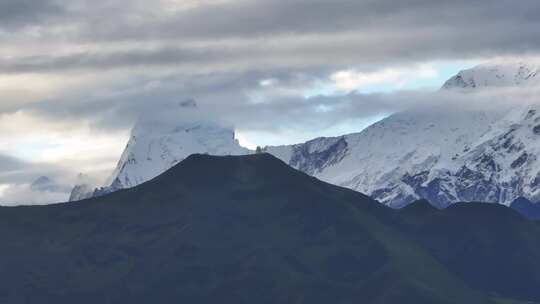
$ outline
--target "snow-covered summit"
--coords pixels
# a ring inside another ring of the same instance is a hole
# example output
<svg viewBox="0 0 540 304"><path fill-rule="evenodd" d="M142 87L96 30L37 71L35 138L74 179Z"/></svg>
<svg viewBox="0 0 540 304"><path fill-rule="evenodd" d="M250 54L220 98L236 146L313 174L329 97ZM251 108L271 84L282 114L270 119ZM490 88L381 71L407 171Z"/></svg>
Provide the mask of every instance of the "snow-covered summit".
<svg viewBox="0 0 540 304"><path fill-rule="evenodd" d="M501 59L493 62L482 64L472 68L461 71L456 75L451 78L443 85L443 89L465 89L495 87L513 87L531 85L536 85L540 84L540 62L536 59L521 60L511 59Z"/></svg>
<svg viewBox="0 0 540 304"><path fill-rule="evenodd" d="M441 208L458 201L481 201L508 204L520 196L540 202L540 161L537 156L540 152L540 105L526 101L512 102L486 108L466 106L471 95L458 97L460 105L425 104L421 107L394 114L357 133L331 138L322 138L292 146L266 147L267 151L274 154L292 166L328 182L363 192L392 207L402 207L420 198L426 198ZM533 62L516 61L499 61L462 71L446 82L443 89L459 88L473 90L478 88L495 89L502 87L522 88L537 84L540 78L537 74L540 66Z"/></svg>
<svg viewBox="0 0 540 304"><path fill-rule="evenodd" d="M129 141L116 167L107 184L114 189L133 187L157 176L192 154L197 153L205 153L215 155L240 155L250 153L248 149L241 147L235 137L234 129L204 119L201 114L196 102L192 99L160 109L158 113L149 113L140 118L132 130Z"/></svg>

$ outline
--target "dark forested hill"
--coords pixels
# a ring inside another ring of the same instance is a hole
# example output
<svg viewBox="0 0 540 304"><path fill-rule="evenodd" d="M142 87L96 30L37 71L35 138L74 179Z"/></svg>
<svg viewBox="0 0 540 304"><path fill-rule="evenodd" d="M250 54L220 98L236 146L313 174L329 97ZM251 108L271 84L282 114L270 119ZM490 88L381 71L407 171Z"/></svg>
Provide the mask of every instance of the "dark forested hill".
<svg viewBox="0 0 540 304"><path fill-rule="evenodd" d="M445 213L422 206L398 213L359 193L327 184L293 169L269 154L238 157L220 157L194 155L155 179L134 188L81 202L46 206L0 208L0 303L332 303L461 303L493 303L495 296L520 295L528 300L538 295L530 286L538 281L538 238L535 230L517 214L489 215L462 214L465 206L456 206ZM494 275L513 275L499 282ZM474 216L482 219L475 222L468 219ZM522 277L513 277L518 271L523 273ZM512 281L510 288L501 284ZM496 263L499 270L489 268ZM523 279L523 289L518 288Z"/></svg>
<svg viewBox="0 0 540 304"><path fill-rule="evenodd" d="M429 207L426 201L419 201L399 211L407 226L404 230L411 238L416 240L451 271L466 282L469 286L488 293L526 300L540 300L540 294L540 226L536 223L528 220L510 208L498 204L476 203L459 203L442 210Z"/></svg>

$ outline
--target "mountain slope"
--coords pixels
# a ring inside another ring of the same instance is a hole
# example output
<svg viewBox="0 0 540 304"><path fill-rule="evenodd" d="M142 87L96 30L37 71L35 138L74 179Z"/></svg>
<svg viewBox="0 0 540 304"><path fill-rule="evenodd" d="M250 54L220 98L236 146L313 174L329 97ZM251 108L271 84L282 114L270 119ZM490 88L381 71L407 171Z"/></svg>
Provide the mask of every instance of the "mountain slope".
<svg viewBox="0 0 540 304"><path fill-rule="evenodd" d="M218 157L194 155L148 183L101 197L75 203L37 207L0 208L0 240L2 278L0 282L0 301L7 303L51 302L58 303L167 303L172 301L191 303L358 303L492 303L489 299L470 289L422 249L388 224L395 220L395 212L361 194L324 183L293 169L271 156L265 154L240 157Z"/></svg>
<svg viewBox="0 0 540 304"><path fill-rule="evenodd" d="M367 128L362 132L334 138L325 138L294 146L276 147L268 147L266 151L276 155L294 167L303 170L308 166L301 167L297 164L307 163L313 165L306 171L323 180L369 194L374 198L393 207L401 207L421 197L419 189L431 175L443 173L450 169L459 170L455 157L463 154L466 149L474 144L475 140L488 130L490 124L498 119L498 115L489 115L481 111L461 113L459 112L409 111L393 115ZM322 156L325 161L311 162L309 159ZM441 201L426 197L435 203ZM391 148L398 145L399 149Z"/></svg>
<svg viewBox="0 0 540 304"><path fill-rule="evenodd" d="M274 154L292 166L328 182L365 193L391 207L400 208L420 198L425 198L440 207L445 207L453 203L463 201L484 201L508 205L515 199L522 196L534 201L540 201L540 163L537 158L540 153L540 106L533 104L524 103L502 106L488 111L483 108L462 110L450 107L439 108L438 104L428 105L423 108L397 113L357 133L333 138L321 138L293 146L267 147L265 151ZM502 63L482 65L460 73L445 84L443 90L458 88L472 90L482 88L486 90L508 86L525 86L539 84L537 75L540 65L526 64L519 62L506 62ZM460 85L456 79L466 79L467 85Z"/></svg>
<svg viewBox="0 0 540 304"><path fill-rule="evenodd" d="M540 204L536 203L534 203L522 197L520 197L515 200L514 200L510 206L511 208L515 210L523 216L532 220L540 220Z"/></svg>
<svg viewBox="0 0 540 304"><path fill-rule="evenodd" d="M504 206L482 203L458 203L444 210L438 210L426 207L425 203L417 202L406 207L400 213L406 224L399 229L420 243L451 271L466 282L470 286L491 294L528 301L538 301L540 297L540 291L538 287L540 283L540 227L537 223L531 222L520 216L513 210Z"/></svg>

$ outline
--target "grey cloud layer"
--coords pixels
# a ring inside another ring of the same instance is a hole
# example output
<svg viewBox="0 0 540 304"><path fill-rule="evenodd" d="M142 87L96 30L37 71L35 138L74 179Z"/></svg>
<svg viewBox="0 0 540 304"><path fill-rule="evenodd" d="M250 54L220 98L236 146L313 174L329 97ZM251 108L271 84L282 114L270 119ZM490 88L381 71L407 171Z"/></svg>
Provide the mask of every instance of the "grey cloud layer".
<svg viewBox="0 0 540 304"><path fill-rule="evenodd" d="M41 0L37 1L33 0L0 0L0 29L10 30L23 28L27 26L40 24L44 21L54 19L65 13L61 5L55 1L47 0Z"/></svg>
<svg viewBox="0 0 540 304"><path fill-rule="evenodd" d="M75 173L71 171L56 165L41 163L30 163L11 156L0 154L0 184L6 184L10 183L15 184L24 184L32 182L42 175L46 175L52 178L64 181L66 179L73 179Z"/></svg>
<svg viewBox="0 0 540 304"><path fill-rule="evenodd" d="M23 162L15 158L9 156L3 155L0 154L0 172L4 172L9 171L20 169L24 166Z"/></svg>
<svg viewBox="0 0 540 304"><path fill-rule="evenodd" d="M159 5L160 1L90 1L76 0L62 8L50 1L2 1L6 13L2 12L0 27L18 25L21 30L30 25L41 25L39 35L30 32L28 39L37 39L67 41L75 45L91 46L92 50L33 55L0 60L0 72L9 73L74 69L97 69L145 65L153 66L180 65L195 71L200 64L210 69L216 66L231 68L239 65L247 69L258 68L262 65L301 67L328 64L375 64L444 58L458 58L531 52L536 53L540 47L540 19L536 17L540 8L540 2L535 0L451 1L413 0L398 1L388 0L304 0L276 1L272 0L202 1L197 6L172 12ZM152 43L152 49L143 49L145 43ZM17 39L26 39L23 32Z"/></svg>
<svg viewBox="0 0 540 304"><path fill-rule="evenodd" d="M378 93L368 94L353 92L343 95L315 96L306 98L296 91L290 92L285 88L309 87L316 78L298 76L294 77L285 73L282 78L276 78L282 87L276 87L265 90L259 86L258 80L263 78L264 74L257 73L241 74L219 74L190 77L186 75L160 79L159 83L150 79L132 83L129 89L112 88L110 93L87 97L80 97L76 103L71 99L51 100L29 106L27 110L57 119L90 120L97 128L114 129L125 129L130 127L140 114L160 116L160 108L167 112L167 107L194 96L206 118L232 125L243 130L270 132L284 132L288 130L297 130L298 132L323 130L344 121L356 119L365 119L404 110L416 105L441 104L449 104L454 105L461 100L486 109L491 105L499 105L497 95L466 95L450 92L427 92L399 91L392 93ZM513 99L525 100L530 98L513 92L504 92L504 96L510 96L504 101ZM263 97L263 101L255 102L248 96L253 88L255 93L260 93Z"/></svg>
<svg viewBox="0 0 540 304"><path fill-rule="evenodd" d="M69 79L85 73L118 73L117 82L125 88L118 88L114 82L90 92L73 92L67 87L65 94L47 95L39 104L30 106L43 112L60 113L67 118L94 113L105 125L119 123L112 108L122 108L128 119L133 119L140 104L151 104L160 98L181 98L185 96L225 103L242 104L248 90L257 89L257 81L266 77L285 79L301 74L323 79L333 71L353 66L365 70L413 62L452 58L464 59L472 57L510 54L537 53L540 49L540 19L535 15L540 9L540 2L533 0L512 1L506 0L481 1L383 0L293 0L287 1L249 0L194 1L197 5L171 12L159 4L168 1L78 0L63 3L52 1L0 0L0 20L18 20L0 23L8 34L0 35L0 42L12 50L9 56L0 57L0 76L27 73L51 74ZM18 106L13 100L8 104L0 91L0 112L27 109L27 104ZM167 85L141 92L140 86L153 80ZM31 26L38 27L37 31L27 31Z"/></svg>
<svg viewBox="0 0 540 304"><path fill-rule="evenodd" d="M248 37L289 33L300 34L310 34L331 33L353 30L369 31L376 30L393 30L407 28L431 28L435 30L446 28L474 31L478 27L482 27L507 24L512 30L515 26L522 26L525 31L532 25L538 24L537 12L538 2L533 0L514 1L504 0L487 1L477 0L468 1L462 0L452 1L408 0L399 1L385 0L336 0L332 1L322 0L297 0L283 1L261 0L254 1L246 0L216 2L217 4L204 4L191 9L180 11L176 14L161 16L151 15L144 19L145 11L153 12L154 2L137 6L120 13L125 21L110 28L111 23L103 22L94 25L88 33L94 33L96 37L119 39L137 39L141 37L152 39L159 37L199 38ZM492 28L493 32L502 28Z"/></svg>

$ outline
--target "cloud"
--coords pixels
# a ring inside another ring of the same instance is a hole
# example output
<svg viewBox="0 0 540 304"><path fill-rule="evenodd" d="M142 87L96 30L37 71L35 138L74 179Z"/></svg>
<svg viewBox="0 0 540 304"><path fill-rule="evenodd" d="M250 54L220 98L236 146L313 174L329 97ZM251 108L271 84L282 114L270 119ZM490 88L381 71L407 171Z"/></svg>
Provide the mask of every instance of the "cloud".
<svg viewBox="0 0 540 304"><path fill-rule="evenodd" d="M75 0L65 3L49 0L38 2L6 0L0 3L11 16L19 21L2 24L0 59L0 113L27 110L55 113L67 120L93 115L96 126L127 125L146 107L152 107L156 100L191 97L205 99L212 94L220 96L223 103L245 98L244 94L261 95L257 82L267 79L277 79L281 85L269 86L268 90L312 90L307 95L314 95L332 78L342 93L370 84L385 84L402 81L406 74L400 67L445 59L472 59L508 54L538 53L538 19L534 13L540 4L532 0L519 1L495 0L488 5L483 1L457 1L449 2L421 0L392 1L388 0L340 0L329 2L325 0L303 0L281 1L262 0L178 1Z"/></svg>
<svg viewBox="0 0 540 304"><path fill-rule="evenodd" d="M63 14L64 10L60 4L55 1L47 0L34 1L32 0L2 0L0 3L0 31L3 27L5 30L24 27L42 22Z"/></svg>
<svg viewBox="0 0 540 304"><path fill-rule="evenodd" d="M199 1L183 9L170 10L172 1L149 2L141 1L109 1L99 0L90 2L79 0L61 6L49 0L37 3L28 1L7 1L7 16L22 20L17 38L7 36L15 43L43 40L46 44L57 43L56 52L35 52L30 56L19 56L15 49L10 60L4 60L0 66L6 72L20 72L85 68L102 69L120 66L180 64L194 69L194 65L203 63L214 68L235 66L239 63L254 68L261 64L306 66L330 64L336 65L345 64L379 65L391 62L407 62L440 58L458 58L499 55L538 51L537 29L540 22L535 14L540 5L536 0L511 1L507 0L483 1L456 1L450 2L422 0L393 1L389 0L339 0L335 1L311 0L273 1L269 0ZM26 30L27 21L45 18L55 20L55 26L39 28L38 33Z"/></svg>
<svg viewBox="0 0 540 304"><path fill-rule="evenodd" d="M73 173L66 169L58 165L43 163L33 163L25 161L9 155L0 154L0 205L39 204L64 201L69 197L69 190L71 186L70 180L73 181ZM38 189L31 186L36 179L45 175L59 182L54 189Z"/></svg>
<svg viewBox="0 0 540 304"><path fill-rule="evenodd" d="M11 156L3 154L0 154L0 184L30 184L41 176L47 176L58 181L59 183L63 183L71 179L72 181L75 176L71 177L72 172L68 169L54 164L46 163L30 162Z"/></svg>
<svg viewBox="0 0 540 304"><path fill-rule="evenodd" d="M330 2L323 0L272 1L268 0L175 1L77 0L62 3L50 0L35 2L4 0L1 4L10 15L18 21L1 24L0 42L4 47L0 51L0 113L15 113L19 111L75 122L82 119L83 123L91 121L95 128L128 128L139 114L153 108L162 99L169 101L193 97L203 103L224 104L241 111L236 105L245 103L249 112L252 100L271 102L275 97L276 107L292 93L309 96L326 94L325 90L337 90L341 94L370 85L391 86L396 88L416 70L403 67L427 64L435 60L472 59L508 54L539 53L538 19L534 13L540 4L531 0L520 1L496 0L487 5L482 1L457 1L449 2L420 0L393 1L387 0L339 0ZM269 79L279 82L262 88L259 82Z"/></svg>
<svg viewBox="0 0 540 304"><path fill-rule="evenodd" d="M0 187L0 206L7 206L30 205L39 205L55 203L66 202L69 197L69 192L61 191L44 191L33 189L28 184L20 185L1 185L4 187Z"/></svg>
<svg viewBox="0 0 540 304"><path fill-rule="evenodd" d="M179 6L177 1L89 1L77 0L61 6L49 0L30 6L30 1L8 1L6 5L21 25L4 38L12 50L0 63L2 73L20 73L85 69L109 69L142 66L164 67L174 65L192 73L203 68L211 71L240 68L250 70L268 67L281 67L300 68L331 65L336 67L348 65L374 66L440 59L483 57L529 53L538 53L540 42L536 39L540 22L534 12L538 11L540 5L536 0L511 1L507 0L483 1L452 1L408 0L399 2L388 0L340 0L329 2L325 0L307 0L275 1L269 0L193 1L187 6ZM28 25L44 19L44 23L55 22L32 31L28 31ZM32 49L39 41L41 47Z"/></svg>
<svg viewBox="0 0 540 304"><path fill-rule="evenodd" d="M118 132L118 139L129 130L141 113L157 113L159 109L192 97L199 103L201 110L211 119L220 120L241 130L250 132L283 133L287 130L304 134L304 140L309 135L334 127L344 121L359 121L358 129L351 125L350 131L360 130L366 125L360 121L372 121L374 117L379 117L403 110L420 101L437 103L442 99L449 99L449 93L399 90L403 82L418 79L427 79L437 73L428 65L410 65L401 67L363 72L351 69L330 73L317 70L304 73L291 73L286 70L275 69L265 71L188 74L176 73L158 77L136 77L127 82L113 83L92 92L88 91L67 97L47 100L25 105L23 114L34 117L34 122L6 125L36 125L39 116L42 122L51 121L49 127L62 130L71 125L90 128L85 134L98 137L104 133ZM364 87L383 84L393 89L382 92L362 91ZM451 98L462 99L459 95L453 94ZM63 130L55 138L62 137Z"/></svg>
<svg viewBox="0 0 540 304"><path fill-rule="evenodd" d="M2 172L16 170L24 166L23 162L13 157L8 156L0 154L0 171L4 171Z"/></svg>
<svg viewBox="0 0 540 304"><path fill-rule="evenodd" d="M438 72L433 66L427 65L422 65L417 67L401 68L386 68L380 71L368 72L361 72L354 69L341 70L334 73L329 77L334 83L335 88L339 91L348 92L367 88L375 86L380 86L385 85L389 88L394 90L404 86L408 81L413 80L417 81L423 79L435 78L438 76Z"/></svg>

